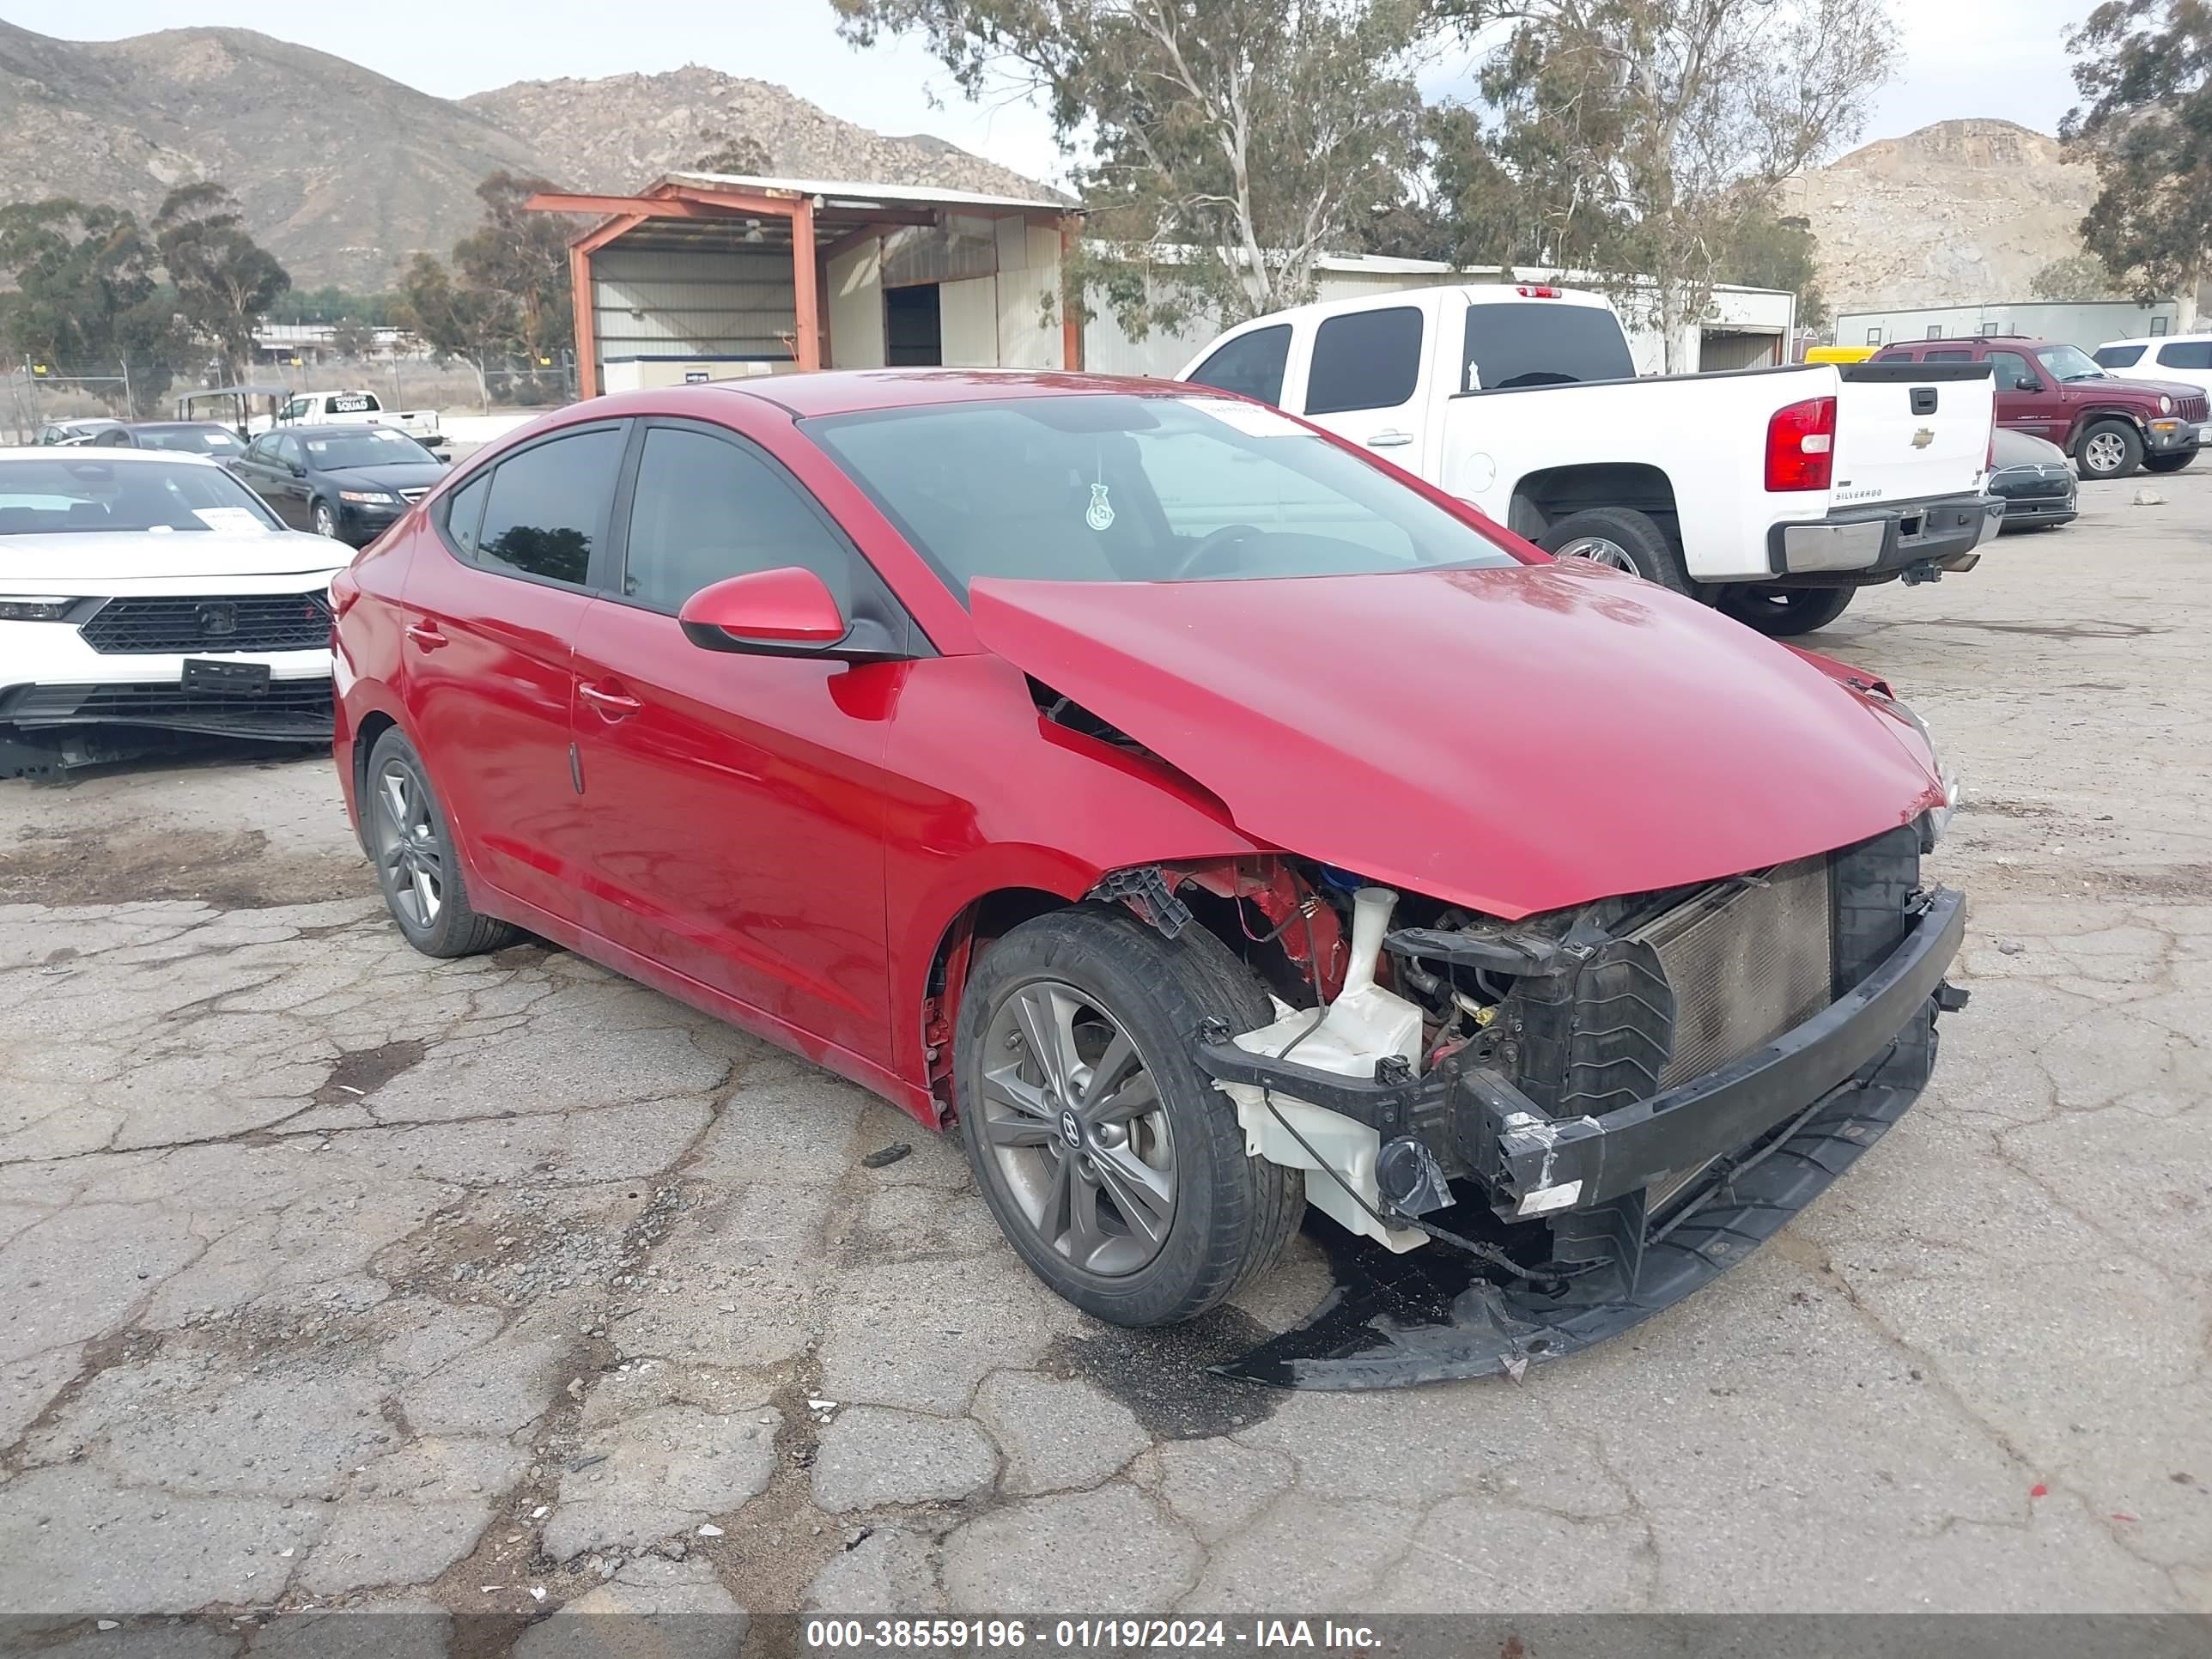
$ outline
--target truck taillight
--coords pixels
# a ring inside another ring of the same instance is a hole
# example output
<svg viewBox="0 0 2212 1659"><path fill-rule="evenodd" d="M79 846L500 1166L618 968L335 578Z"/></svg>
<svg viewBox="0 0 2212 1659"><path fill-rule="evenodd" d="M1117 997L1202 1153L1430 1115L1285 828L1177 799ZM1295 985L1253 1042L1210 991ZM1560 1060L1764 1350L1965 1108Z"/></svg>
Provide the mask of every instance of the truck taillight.
<svg viewBox="0 0 2212 1659"><path fill-rule="evenodd" d="M1522 297L1548 299L1559 297L1561 291L1555 287L1547 285L1523 285L1516 287L1516 293Z"/></svg>
<svg viewBox="0 0 2212 1659"><path fill-rule="evenodd" d="M1824 490L1831 487L1837 400L1832 397L1808 400L1781 408L1771 418L1768 425L1765 463L1765 488L1769 492Z"/></svg>

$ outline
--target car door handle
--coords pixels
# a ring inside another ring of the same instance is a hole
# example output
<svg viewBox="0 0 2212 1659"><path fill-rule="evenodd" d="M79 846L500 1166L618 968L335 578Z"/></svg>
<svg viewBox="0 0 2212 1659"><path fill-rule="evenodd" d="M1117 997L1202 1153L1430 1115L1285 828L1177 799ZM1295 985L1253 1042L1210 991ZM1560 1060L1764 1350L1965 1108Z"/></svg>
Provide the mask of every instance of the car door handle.
<svg viewBox="0 0 2212 1659"><path fill-rule="evenodd" d="M1413 441L1413 434L1396 429L1387 429L1371 434L1367 441L1368 446L1373 447L1401 447L1409 445Z"/></svg>
<svg viewBox="0 0 2212 1659"><path fill-rule="evenodd" d="M433 651L447 644L448 641L434 623L425 622L407 625L404 630L406 636L425 652Z"/></svg>
<svg viewBox="0 0 2212 1659"><path fill-rule="evenodd" d="M640 711L644 705L636 698L617 691L611 691L590 683L582 683L578 685L578 694L592 703L604 717L611 720L620 720Z"/></svg>

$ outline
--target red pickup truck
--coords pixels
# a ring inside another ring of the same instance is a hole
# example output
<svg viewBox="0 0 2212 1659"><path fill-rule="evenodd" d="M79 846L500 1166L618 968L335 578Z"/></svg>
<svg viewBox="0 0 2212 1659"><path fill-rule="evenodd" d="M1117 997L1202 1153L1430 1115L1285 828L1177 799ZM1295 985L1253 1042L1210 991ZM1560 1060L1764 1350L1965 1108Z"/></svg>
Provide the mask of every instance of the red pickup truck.
<svg viewBox="0 0 2212 1659"><path fill-rule="evenodd" d="M2172 472L2187 465L2198 452L2208 416L2208 396L2193 385L2117 379L2076 346L2019 336L1902 343L1885 348L1871 361L1929 363L1989 362L1995 375L1996 422L1999 427L2045 439L2069 452L2084 479L2113 479L2129 477L2140 466L2154 472Z"/></svg>

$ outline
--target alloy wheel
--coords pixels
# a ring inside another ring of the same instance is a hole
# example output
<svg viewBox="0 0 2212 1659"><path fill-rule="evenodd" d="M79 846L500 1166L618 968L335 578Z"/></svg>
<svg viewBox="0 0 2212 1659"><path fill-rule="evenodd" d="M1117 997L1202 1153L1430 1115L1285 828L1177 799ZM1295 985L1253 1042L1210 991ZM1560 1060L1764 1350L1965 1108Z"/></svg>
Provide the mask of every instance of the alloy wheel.
<svg viewBox="0 0 2212 1659"><path fill-rule="evenodd" d="M1586 536L1571 541L1557 550L1556 556L1582 558L1632 574L1641 574L1632 556L1619 544L1603 537Z"/></svg>
<svg viewBox="0 0 2212 1659"><path fill-rule="evenodd" d="M327 538L336 538L337 532L336 521L331 508L325 504L318 503L314 510L314 525L316 533Z"/></svg>
<svg viewBox="0 0 2212 1659"><path fill-rule="evenodd" d="M417 929L428 930L435 924L443 902L444 849L432 818L428 794L421 777L402 761L388 761L379 774L374 792L377 860L380 875L395 908Z"/></svg>
<svg viewBox="0 0 2212 1659"><path fill-rule="evenodd" d="M2100 474L2116 471L2124 460L2125 450L2122 440L2116 434L2108 432L2097 434L2089 439L2084 447L2084 461L2091 471Z"/></svg>
<svg viewBox="0 0 2212 1659"><path fill-rule="evenodd" d="M981 1079L981 1130L996 1170L1021 1214L1044 1244L1079 1268L1105 1277L1124 1277L1149 1265L1165 1243L1176 1209L1176 1163L1168 1115L1145 1060L1124 1026L1089 994L1061 981L1036 980L1018 986L994 1009L986 1036Z"/></svg>

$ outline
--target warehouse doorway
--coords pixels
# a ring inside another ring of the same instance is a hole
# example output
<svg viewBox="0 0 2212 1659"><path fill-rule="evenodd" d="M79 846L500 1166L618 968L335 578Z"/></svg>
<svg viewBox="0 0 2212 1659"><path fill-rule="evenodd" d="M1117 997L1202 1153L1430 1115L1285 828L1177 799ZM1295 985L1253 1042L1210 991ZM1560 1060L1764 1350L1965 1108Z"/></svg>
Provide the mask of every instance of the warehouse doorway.
<svg viewBox="0 0 2212 1659"><path fill-rule="evenodd" d="M890 366L939 366L942 362L942 325L939 286L933 283L889 288L884 290L885 349L885 362Z"/></svg>

